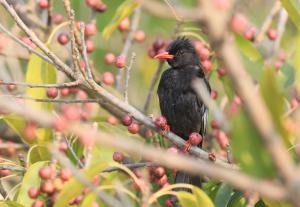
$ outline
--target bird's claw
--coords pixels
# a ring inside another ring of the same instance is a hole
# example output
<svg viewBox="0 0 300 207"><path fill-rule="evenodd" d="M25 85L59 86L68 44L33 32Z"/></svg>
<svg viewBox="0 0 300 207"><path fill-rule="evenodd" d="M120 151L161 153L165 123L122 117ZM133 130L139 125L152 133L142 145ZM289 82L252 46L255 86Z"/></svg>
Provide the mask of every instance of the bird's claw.
<svg viewBox="0 0 300 207"><path fill-rule="evenodd" d="M192 146L191 142L188 140L187 142L186 140L183 150L184 153L188 153L190 150Z"/></svg>

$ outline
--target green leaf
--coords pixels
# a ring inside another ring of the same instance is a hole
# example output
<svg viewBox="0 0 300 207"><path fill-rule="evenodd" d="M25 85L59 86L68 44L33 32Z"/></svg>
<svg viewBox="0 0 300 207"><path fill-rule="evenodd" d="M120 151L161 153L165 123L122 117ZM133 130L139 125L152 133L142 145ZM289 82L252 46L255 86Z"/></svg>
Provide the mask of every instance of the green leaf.
<svg viewBox="0 0 300 207"><path fill-rule="evenodd" d="M192 190L194 195L195 195L195 197L197 204L196 206L215 207L213 203L207 194L202 190L196 187L195 186Z"/></svg>
<svg viewBox="0 0 300 207"><path fill-rule="evenodd" d="M51 158L51 156L46 146L38 145L33 145L29 150L27 156L27 163L31 164L30 165L40 161L49 161Z"/></svg>
<svg viewBox="0 0 300 207"><path fill-rule="evenodd" d="M24 130L26 124L25 119L24 119L21 117L14 115L9 115L4 117L4 121L7 123L9 127L13 129L19 137L23 138L23 130ZM28 144L32 144L30 143L29 143L25 140L23 139L23 143L24 142Z"/></svg>
<svg viewBox="0 0 300 207"><path fill-rule="evenodd" d="M104 28L103 32L103 36L105 39L109 39L111 35L116 29L122 20L123 20L130 15L139 4L133 0L126 0L119 6L114 16L108 25Z"/></svg>
<svg viewBox="0 0 300 207"><path fill-rule="evenodd" d="M182 207L185 207L198 206L197 203L197 201L194 195L190 193L182 191L183 192L176 192L176 195Z"/></svg>
<svg viewBox="0 0 300 207"><path fill-rule="evenodd" d="M56 200L54 207L64 207L68 205L69 201L80 194L84 187L84 185L75 178L77 177L75 177L73 178L65 184L63 188L59 194ZM95 165L93 165L88 169L84 170L82 174L85 178L90 180L96 175L100 173L108 164L103 162L102 162Z"/></svg>
<svg viewBox="0 0 300 207"><path fill-rule="evenodd" d="M283 89L285 89L293 84L295 80L295 71L294 67L290 64L289 63L285 63L280 70L282 72L280 77L280 84L281 84Z"/></svg>
<svg viewBox="0 0 300 207"><path fill-rule="evenodd" d="M246 199L243 197L243 193L239 191L237 192L235 192L232 196L228 204L228 207L245 207L246 203Z"/></svg>
<svg viewBox="0 0 300 207"><path fill-rule="evenodd" d="M43 161L44 162L37 162L29 167L26 172L23 178L21 186L18 194L17 201L18 202L22 203L24 206L25 207L31 207L32 204L34 200L29 197L27 193L30 187L39 187L41 183L41 180L38 174L39 171L41 167L46 165L48 163Z"/></svg>
<svg viewBox="0 0 300 207"><path fill-rule="evenodd" d="M29 61L28 66L27 64L26 81L27 83L46 84L52 84L56 83L56 71L53 65L50 64L46 62L36 55L32 54ZM46 93L47 89L45 88L27 88L26 93L27 96L35 98L47 98ZM35 102L29 101L28 104L35 108L45 110L52 110L52 103L45 103Z"/></svg>
<svg viewBox="0 0 300 207"><path fill-rule="evenodd" d="M284 114L285 110L285 105L283 93L280 89L277 79L275 71L273 68L266 68L262 80L260 84L261 87L260 87L262 95L267 106L270 111L276 128L280 134L282 136L287 147L290 147L291 145L290 137L289 133L284 126L282 115Z"/></svg>
<svg viewBox="0 0 300 207"><path fill-rule="evenodd" d="M285 8L289 15L291 19L299 31L300 31L300 24L299 26L300 18L300 5L299 0L281 0L281 2L284 8Z"/></svg>
<svg viewBox="0 0 300 207"><path fill-rule="evenodd" d="M14 201L2 201L1 203L0 201L0 206L3 207L25 207L25 206L21 204Z"/></svg>
<svg viewBox="0 0 300 207"><path fill-rule="evenodd" d="M223 183L218 190L215 198L214 201L216 207L226 207L229 202L233 191L232 187L227 184Z"/></svg>
<svg viewBox="0 0 300 207"><path fill-rule="evenodd" d="M253 42L250 41L246 39L241 35L239 34L235 34L235 37L236 43L244 58L246 69L247 67L247 70L254 79L259 81L262 75L263 69L263 60L262 56L259 51L255 48Z"/></svg>
<svg viewBox="0 0 300 207"><path fill-rule="evenodd" d="M233 85L231 81L227 75L223 77L222 76L221 81L222 81L225 92L229 100L232 100L234 98L235 94Z"/></svg>
<svg viewBox="0 0 300 207"><path fill-rule="evenodd" d="M89 193L84 197L83 201L82 201L80 206L83 207L93 206L93 204L96 200L96 196L95 193Z"/></svg>
<svg viewBox="0 0 300 207"><path fill-rule="evenodd" d="M275 171L272 161L271 157L269 155L266 151L263 143L261 139L259 134L248 117L247 117L245 112L241 108L241 112L232 119L232 137L231 142L233 154L235 158L240 165L243 170L252 175L259 177L270 177L274 175Z"/></svg>

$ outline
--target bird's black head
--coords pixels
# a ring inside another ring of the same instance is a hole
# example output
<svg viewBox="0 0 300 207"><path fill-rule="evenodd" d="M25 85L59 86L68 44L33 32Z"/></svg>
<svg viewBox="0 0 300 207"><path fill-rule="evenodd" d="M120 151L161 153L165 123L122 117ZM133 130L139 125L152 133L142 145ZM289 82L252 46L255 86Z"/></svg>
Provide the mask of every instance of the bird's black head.
<svg viewBox="0 0 300 207"><path fill-rule="evenodd" d="M172 68L177 69L183 68L187 66L191 66L200 65L199 58L194 47L192 43L188 38L184 37L178 37L177 39L172 42L171 43L168 48L166 53L159 54L155 57L161 59L166 59Z"/></svg>

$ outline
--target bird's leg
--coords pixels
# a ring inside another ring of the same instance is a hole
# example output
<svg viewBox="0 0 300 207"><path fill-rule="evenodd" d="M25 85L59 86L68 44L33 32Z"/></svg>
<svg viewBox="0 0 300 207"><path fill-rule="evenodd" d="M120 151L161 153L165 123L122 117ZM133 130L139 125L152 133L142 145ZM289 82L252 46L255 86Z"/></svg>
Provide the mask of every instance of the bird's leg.
<svg viewBox="0 0 300 207"><path fill-rule="evenodd" d="M192 146L192 142L191 144L190 140L187 140L185 143L183 150L184 153L189 153L190 150Z"/></svg>

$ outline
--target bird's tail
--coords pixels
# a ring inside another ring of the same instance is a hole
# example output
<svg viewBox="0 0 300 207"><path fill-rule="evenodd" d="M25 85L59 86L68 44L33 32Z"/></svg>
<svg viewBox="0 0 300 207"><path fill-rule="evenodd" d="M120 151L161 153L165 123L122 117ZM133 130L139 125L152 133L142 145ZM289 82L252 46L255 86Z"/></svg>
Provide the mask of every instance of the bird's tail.
<svg viewBox="0 0 300 207"><path fill-rule="evenodd" d="M200 189L202 185L200 176L193 176L185 172L179 171L177 171L175 177L174 183L176 184L181 183L190 184L199 187ZM180 206L176 197L172 195L171 200L176 207L178 207ZM186 188L176 188L178 189L174 189L174 191L182 191L191 192L191 190Z"/></svg>

